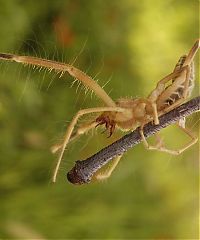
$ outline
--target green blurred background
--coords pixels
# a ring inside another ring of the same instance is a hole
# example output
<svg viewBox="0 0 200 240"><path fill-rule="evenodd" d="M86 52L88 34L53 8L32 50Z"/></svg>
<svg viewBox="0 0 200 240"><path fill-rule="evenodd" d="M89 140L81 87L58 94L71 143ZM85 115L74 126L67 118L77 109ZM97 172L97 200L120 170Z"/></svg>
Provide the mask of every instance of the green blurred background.
<svg viewBox="0 0 200 240"><path fill-rule="evenodd" d="M56 184L51 185L51 178L56 158L49 151L50 146L58 142L72 117L79 109L100 106L101 102L95 96L85 95L83 90L75 85L70 88L73 79L67 74L60 78L56 74L37 70L14 63L0 62L0 159L1 163L0 178L0 238L5 239L56 239L60 238L71 239L198 239L198 167L199 161L198 143L176 158L168 154L145 150L142 143L126 153L111 178L104 182L81 186L73 186L66 181L66 173L78 159L84 159L119 137L121 133L117 133L109 139L98 131L82 137L70 144L63 161ZM59 0L55 1L45 0L40 1L0 0L0 51L44 57L72 63L95 78L101 86L110 80L105 89L112 98L147 96L161 78L171 72L180 56L188 52L198 37L199 0L136 1L130 0L117 1L89 0ZM174 127L164 130L162 134L168 146L176 148L183 146L188 140L185 135ZM199 115L195 114L187 120L187 125L194 133L198 133ZM196 86L192 96L198 96L198 76L196 76Z"/></svg>

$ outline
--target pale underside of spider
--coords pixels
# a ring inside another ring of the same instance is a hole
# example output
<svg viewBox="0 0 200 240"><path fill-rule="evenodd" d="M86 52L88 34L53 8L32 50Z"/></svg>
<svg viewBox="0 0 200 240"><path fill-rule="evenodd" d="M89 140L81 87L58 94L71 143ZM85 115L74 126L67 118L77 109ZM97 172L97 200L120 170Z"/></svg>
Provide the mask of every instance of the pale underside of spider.
<svg viewBox="0 0 200 240"><path fill-rule="evenodd" d="M67 72L76 79L77 79L90 89L101 99L105 106L86 109L83 109L77 112L70 123L64 135L62 142L52 147L52 153L58 152L58 159L53 176L53 182L56 182L57 175L64 152L69 142L80 135L85 133L99 125L105 125L110 137L115 129L116 127L124 131L128 131L136 129L136 127L140 126L140 132L145 148L152 150L156 150L169 153L175 155L179 154L197 142L198 139L185 127L185 119L180 120L177 124L192 140L182 148L177 150L173 150L166 148L160 138L157 139L157 144L154 146L149 145L144 136L143 131L143 126L152 120L155 124L159 124L159 117L165 113L170 111L184 102L191 94L194 84L194 57L200 45L200 40L198 39L193 46L187 55L182 56L177 63L173 72L166 76L157 83L157 85L147 98L135 98L131 99L123 98L113 101L103 89L90 77L80 70L69 64L62 63L45 59L35 57L14 55L15 54L0 53L0 60L6 60L13 61L34 66L38 66L50 70L54 70L61 73ZM100 180L108 178L120 160L121 156L119 156L113 160L112 165L103 173L101 173L94 175L94 179ZM92 113L101 113L98 117L84 125L80 125L76 131L73 131L80 117ZM70 172L67 177L69 181L75 184L79 184L79 179L76 179L74 172Z"/></svg>

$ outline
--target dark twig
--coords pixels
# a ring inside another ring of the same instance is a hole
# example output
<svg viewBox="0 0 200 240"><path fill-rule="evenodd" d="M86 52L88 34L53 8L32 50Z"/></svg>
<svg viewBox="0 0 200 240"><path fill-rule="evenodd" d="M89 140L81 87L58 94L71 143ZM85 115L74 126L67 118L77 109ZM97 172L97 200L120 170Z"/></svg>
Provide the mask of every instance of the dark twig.
<svg viewBox="0 0 200 240"><path fill-rule="evenodd" d="M124 136L115 142L101 150L97 153L83 161L76 161L75 166L71 169L67 175L68 180L72 183L77 184L90 183L91 179L95 172L114 158L122 154L137 144L141 142L141 138L138 127L136 130ZM152 135L171 124L176 123L180 119L200 110L200 96L193 99L165 114L159 118L160 125L155 125L151 123L146 124L143 129L145 138L147 138Z"/></svg>

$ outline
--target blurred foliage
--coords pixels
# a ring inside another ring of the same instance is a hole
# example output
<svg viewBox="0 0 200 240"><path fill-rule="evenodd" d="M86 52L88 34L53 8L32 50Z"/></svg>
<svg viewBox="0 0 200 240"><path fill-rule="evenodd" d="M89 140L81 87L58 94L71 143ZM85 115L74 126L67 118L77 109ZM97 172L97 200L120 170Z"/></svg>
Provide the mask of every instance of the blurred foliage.
<svg viewBox="0 0 200 240"><path fill-rule="evenodd" d="M84 92L76 86L70 87L73 79L66 74L61 79L53 73L41 72L18 64L0 62L0 90L0 158L1 162L0 183L0 235L2 239L57 239L61 238L70 239L198 239L198 153L198 143L176 158L164 153L146 151L142 144L126 153L111 178L105 182L76 187L66 182L66 173L77 159L84 159L118 137L118 133L109 140L102 134L89 134L70 144L60 171L58 181L54 186L50 182L56 156L50 155L49 148L60 139L68 123L79 109L94 106L99 106L100 102L96 97L85 96ZM199 0L134 1L130 0L116 1L90 0L86 1L76 0L39 1L27 0L0 0L0 20L1 24L0 41L0 51L38 56L72 63L95 78L102 86L110 79L105 89L114 99L124 96L134 97L147 95L155 86L157 81L172 71L179 57L188 51L198 37L198 16ZM182 146L186 140L182 132L170 127L163 132L163 137L171 147ZM195 114L186 121L188 126L197 134L199 115ZM198 87L195 87L194 96L198 94ZM198 76L196 76L196 86L198 86Z"/></svg>

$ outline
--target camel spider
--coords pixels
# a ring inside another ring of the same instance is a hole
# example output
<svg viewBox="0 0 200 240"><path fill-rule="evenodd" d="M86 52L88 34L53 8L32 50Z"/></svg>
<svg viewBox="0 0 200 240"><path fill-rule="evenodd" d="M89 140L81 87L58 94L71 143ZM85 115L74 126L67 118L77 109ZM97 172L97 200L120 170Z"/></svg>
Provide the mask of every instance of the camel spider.
<svg viewBox="0 0 200 240"><path fill-rule="evenodd" d="M6 60L13 61L34 66L38 66L61 73L67 72L76 79L77 79L90 89L94 91L97 96L101 99L105 106L86 109L83 109L77 112L73 118L67 129L62 142L52 147L52 153L59 151L58 160L53 175L53 182L56 182L56 178L63 155L67 145L71 140L99 125L105 125L105 127L109 132L109 136L111 136L116 127L124 131L134 130L136 127L140 126L140 132L145 148L152 150L156 150L169 153L175 155L179 154L197 142L197 138L193 136L189 130L185 128L185 119L183 119L176 124L191 138L191 141L184 147L178 150L172 150L165 147L159 138L155 146L149 145L143 134L143 126L152 120L155 124L159 124L159 116L173 109L184 102L191 94L194 84L194 66L193 59L200 45L200 40L198 39L193 46L187 55L182 56L177 63L173 72L166 76L158 82L156 88L151 92L147 98L135 98L129 99L123 98L113 101L103 89L90 77L80 70L71 65L50 60L27 56L22 56L4 53L0 53L0 60ZM81 126L74 133L74 128L78 120L82 116L91 113L101 113L97 118L90 122ZM93 177L99 180L104 179L109 177L121 158L119 155L113 162L110 168L102 174L97 174ZM68 178L71 182L79 184L79 179L71 179L71 175L68 173Z"/></svg>

